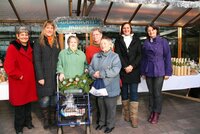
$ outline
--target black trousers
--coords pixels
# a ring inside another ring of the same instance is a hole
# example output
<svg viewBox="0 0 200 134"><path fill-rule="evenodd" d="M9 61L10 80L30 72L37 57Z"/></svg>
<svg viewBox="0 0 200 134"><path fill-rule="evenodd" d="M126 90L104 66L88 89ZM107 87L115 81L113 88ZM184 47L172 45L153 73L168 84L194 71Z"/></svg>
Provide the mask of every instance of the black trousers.
<svg viewBox="0 0 200 134"><path fill-rule="evenodd" d="M164 79L163 75L162 77L146 77L146 81L149 92L149 108L150 112L156 112L161 113L162 109L162 88Z"/></svg>
<svg viewBox="0 0 200 134"><path fill-rule="evenodd" d="M27 125L31 123L32 124L31 108L31 103L27 103L27 104L19 106L14 106L15 111L14 124L15 130L18 132L23 130L24 125Z"/></svg>

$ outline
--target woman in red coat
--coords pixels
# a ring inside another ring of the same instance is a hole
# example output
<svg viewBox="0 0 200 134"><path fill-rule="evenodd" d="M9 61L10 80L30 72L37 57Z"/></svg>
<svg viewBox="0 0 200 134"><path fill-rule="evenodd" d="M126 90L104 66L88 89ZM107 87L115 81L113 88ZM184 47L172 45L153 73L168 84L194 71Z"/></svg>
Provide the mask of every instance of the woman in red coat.
<svg viewBox="0 0 200 134"><path fill-rule="evenodd" d="M36 85L35 78L33 62L33 58L32 54L33 50L32 48L33 44L30 43L29 38L29 32L27 28L25 27L20 27L17 31L16 35L17 39L11 42L7 50L4 66L6 72L8 76L9 90L9 99L10 103L14 106L15 110L14 124L15 128L17 134L22 134L23 132L23 127L25 126L30 129L34 127L32 123L31 110L31 102L36 101L37 99Z"/></svg>

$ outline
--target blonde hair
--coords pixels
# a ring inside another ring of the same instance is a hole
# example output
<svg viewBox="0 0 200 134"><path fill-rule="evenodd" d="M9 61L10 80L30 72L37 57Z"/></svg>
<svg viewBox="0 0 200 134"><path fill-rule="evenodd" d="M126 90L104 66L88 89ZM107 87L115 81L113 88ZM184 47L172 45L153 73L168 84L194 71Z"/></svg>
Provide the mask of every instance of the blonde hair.
<svg viewBox="0 0 200 134"><path fill-rule="evenodd" d="M41 46L44 46L45 44L45 35L44 31L47 25L49 25L53 26L54 31L53 36L53 44L51 46L52 48L54 43L56 43L56 47L59 48L59 47L56 35L56 29L55 31L56 28L54 23L53 22L53 21L48 20L44 22L41 33L39 38L39 42Z"/></svg>
<svg viewBox="0 0 200 134"><path fill-rule="evenodd" d="M104 36L103 36L101 40L106 40L108 42L111 47L112 50L114 47L114 45L111 38Z"/></svg>

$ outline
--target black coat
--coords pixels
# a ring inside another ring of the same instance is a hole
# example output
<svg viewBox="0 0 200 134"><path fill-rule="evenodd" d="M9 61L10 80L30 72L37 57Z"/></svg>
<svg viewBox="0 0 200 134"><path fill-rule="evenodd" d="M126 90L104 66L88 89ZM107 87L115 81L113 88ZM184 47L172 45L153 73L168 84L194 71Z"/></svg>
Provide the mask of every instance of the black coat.
<svg viewBox="0 0 200 134"><path fill-rule="evenodd" d="M34 46L34 62L36 77L36 81L37 85L38 95L40 98L44 96L49 96L54 94L56 90L57 83L56 82L56 71L58 59L58 56L60 49L56 47L56 44L53 44L53 47L51 48L46 38L45 39L45 45L43 46L40 45L39 40L37 41L36 42ZM44 86L40 85L37 81L42 79L46 80Z"/></svg>
<svg viewBox="0 0 200 134"><path fill-rule="evenodd" d="M140 81L140 69L141 51L141 44L139 38L138 38L134 35L133 34L132 40L129 47L127 48L123 38L124 37L120 35L116 40L115 43L115 52L119 54L120 60L121 60L122 68L120 72L120 76L123 83L139 83ZM133 66L133 70L132 72L127 74L124 68L128 66L128 65L132 65Z"/></svg>

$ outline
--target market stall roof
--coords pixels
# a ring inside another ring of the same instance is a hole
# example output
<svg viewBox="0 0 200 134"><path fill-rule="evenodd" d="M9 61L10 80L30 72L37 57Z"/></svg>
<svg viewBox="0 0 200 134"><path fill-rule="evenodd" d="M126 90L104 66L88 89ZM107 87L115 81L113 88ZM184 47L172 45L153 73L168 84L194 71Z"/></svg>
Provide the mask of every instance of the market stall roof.
<svg viewBox="0 0 200 134"><path fill-rule="evenodd" d="M42 23L46 20L53 20L58 17L67 16L86 16L100 18L102 19L105 25L119 25L127 21L131 22L134 25L144 26L150 23L154 23L160 26L170 26L181 27L190 26L194 24L199 24L200 20L200 1L194 0L133 0L0 0L0 25L18 23Z"/></svg>

